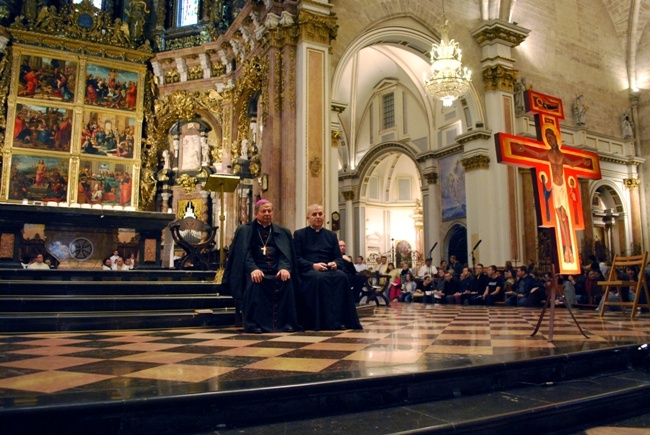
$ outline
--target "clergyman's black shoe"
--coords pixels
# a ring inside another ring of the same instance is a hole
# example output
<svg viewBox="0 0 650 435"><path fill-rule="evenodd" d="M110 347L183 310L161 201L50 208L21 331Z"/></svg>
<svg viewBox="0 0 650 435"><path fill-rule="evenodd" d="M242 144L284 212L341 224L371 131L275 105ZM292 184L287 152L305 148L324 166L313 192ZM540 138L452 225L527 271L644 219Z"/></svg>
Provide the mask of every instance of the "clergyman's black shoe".
<svg viewBox="0 0 650 435"><path fill-rule="evenodd" d="M287 326L284 328L284 332L289 332L287 333L295 332L295 329L291 326Z"/></svg>

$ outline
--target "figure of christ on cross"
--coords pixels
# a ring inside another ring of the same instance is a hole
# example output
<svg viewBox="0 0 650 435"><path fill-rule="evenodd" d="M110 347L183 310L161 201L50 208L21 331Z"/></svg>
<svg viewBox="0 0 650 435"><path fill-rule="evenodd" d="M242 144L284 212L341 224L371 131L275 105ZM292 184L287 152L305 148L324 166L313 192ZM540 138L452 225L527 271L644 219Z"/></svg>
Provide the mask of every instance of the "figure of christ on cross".
<svg viewBox="0 0 650 435"><path fill-rule="evenodd" d="M533 173L533 184L537 193L536 198L538 221L542 227L556 227L557 262L561 274L575 274L581 272L577 246L576 230L584 229L584 219L580 216L582 209L575 204L581 204L579 189L575 188L575 180L580 177L585 178L600 179L601 175L598 157L595 153L562 145L558 125L563 116L561 100L529 90L526 96L526 106L531 112L536 112L535 117L538 136L542 141L500 133L495 135L498 162L531 168ZM549 191L554 213L542 213L543 204L547 201ZM553 106L537 105L537 101L553 101ZM550 190L547 184L547 177L537 176L538 172L547 174L550 181Z"/></svg>

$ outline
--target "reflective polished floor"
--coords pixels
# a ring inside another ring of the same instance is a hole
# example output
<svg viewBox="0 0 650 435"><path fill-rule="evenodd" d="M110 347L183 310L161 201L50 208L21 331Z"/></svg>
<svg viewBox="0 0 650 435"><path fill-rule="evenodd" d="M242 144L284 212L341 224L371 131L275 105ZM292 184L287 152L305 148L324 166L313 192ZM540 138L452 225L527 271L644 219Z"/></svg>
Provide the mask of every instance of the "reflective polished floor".
<svg viewBox="0 0 650 435"><path fill-rule="evenodd" d="M616 313L608 313L603 319L593 311L573 311L589 339L583 337L565 309L556 310L553 343L547 340L548 312L538 335L530 336L540 315L540 310L505 308L466 307L395 303L390 307L360 307L363 331L313 331L256 335L234 328L206 328L13 334L0 334L0 407L4 409L43 405L116 401L144 398L240 390L323 381L442 370L502 362L528 360L546 356L646 343L650 337L650 317L647 313L633 321Z"/></svg>

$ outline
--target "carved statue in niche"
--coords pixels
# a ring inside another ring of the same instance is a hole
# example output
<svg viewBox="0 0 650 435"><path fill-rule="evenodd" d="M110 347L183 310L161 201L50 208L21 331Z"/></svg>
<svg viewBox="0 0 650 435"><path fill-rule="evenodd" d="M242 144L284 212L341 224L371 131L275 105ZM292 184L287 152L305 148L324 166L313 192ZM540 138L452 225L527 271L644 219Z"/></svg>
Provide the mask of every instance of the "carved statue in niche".
<svg viewBox="0 0 650 435"><path fill-rule="evenodd" d="M171 170L171 162L170 151L168 150L163 150L162 154L163 160L163 170Z"/></svg>
<svg viewBox="0 0 650 435"><path fill-rule="evenodd" d="M181 164L180 171L196 170L199 169L201 165L201 141L198 132L194 134L185 134L182 139L182 143L181 147L182 151Z"/></svg>
<svg viewBox="0 0 650 435"><path fill-rule="evenodd" d="M144 26L148 17L149 11L144 0L130 0L129 8L126 12L129 19L129 28L130 34L134 41L141 42L143 38L144 30Z"/></svg>
<svg viewBox="0 0 650 435"><path fill-rule="evenodd" d="M581 94L577 95L572 108L576 127L584 127L586 124L586 113L589 108L584 102L584 96Z"/></svg>
<svg viewBox="0 0 650 435"><path fill-rule="evenodd" d="M628 139L634 137L632 117L629 108L621 117L621 126L624 139Z"/></svg>
<svg viewBox="0 0 650 435"><path fill-rule="evenodd" d="M516 81L514 87L515 114L518 115L525 113L524 93L527 89L526 77L522 77L520 81Z"/></svg>
<svg viewBox="0 0 650 435"><path fill-rule="evenodd" d="M204 166L209 166L210 161L209 154L209 145L208 145L206 140L203 140L201 144L201 165Z"/></svg>

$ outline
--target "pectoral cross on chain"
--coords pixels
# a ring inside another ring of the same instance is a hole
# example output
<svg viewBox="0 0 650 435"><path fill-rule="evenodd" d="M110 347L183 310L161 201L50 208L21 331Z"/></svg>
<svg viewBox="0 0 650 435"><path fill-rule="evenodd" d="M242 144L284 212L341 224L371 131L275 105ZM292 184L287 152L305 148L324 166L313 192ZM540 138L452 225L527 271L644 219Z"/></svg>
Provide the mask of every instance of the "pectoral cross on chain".
<svg viewBox="0 0 650 435"><path fill-rule="evenodd" d="M266 257L267 253L267 248L266 246L262 246L261 249L261 250L264 256L265 255Z"/></svg>

